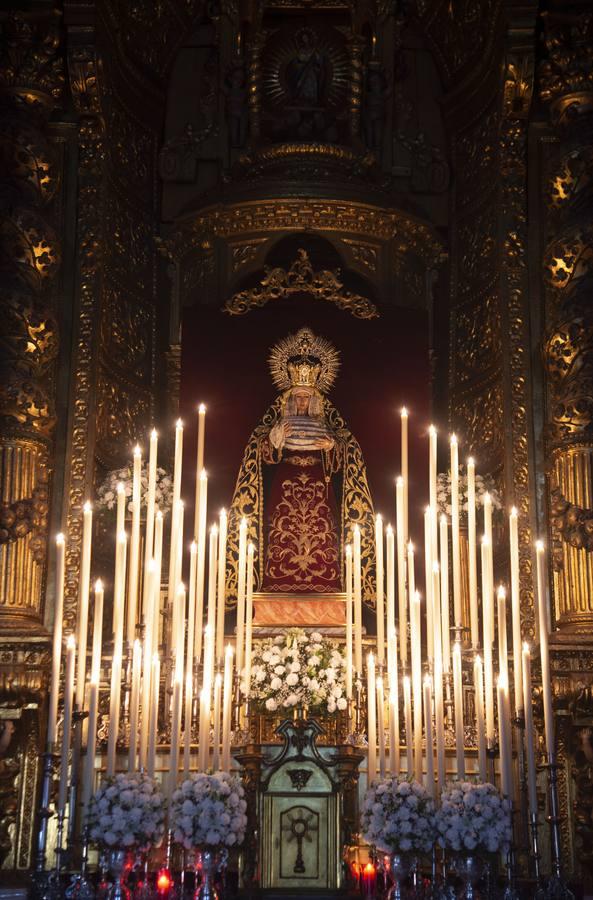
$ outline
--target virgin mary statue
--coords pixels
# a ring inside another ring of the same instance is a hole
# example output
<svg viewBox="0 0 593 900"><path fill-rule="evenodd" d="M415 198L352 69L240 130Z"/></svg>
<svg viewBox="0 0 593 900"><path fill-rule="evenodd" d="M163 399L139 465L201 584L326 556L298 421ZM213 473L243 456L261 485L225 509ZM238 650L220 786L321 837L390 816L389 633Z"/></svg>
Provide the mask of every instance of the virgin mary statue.
<svg viewBox="0 0 593 900"><path fill-rule="evenodd" d="M361 448L326 395L335 380L339 366L339 352L325 339L316 335L308 328L303 328L295 335L289 335L272 348L269 359L272 378L281 392L252 433L244 454L229 515L229 535L227 565L227 602L231 607L236 602L239 524L244 516L248 521L248 534L255 547L255 590L262 594L293 596L337 594L344 590L344 545L351 537L353 525L358 524L361 530L363 577L363 599L374 606L374 535L373 510Z"/></svg>

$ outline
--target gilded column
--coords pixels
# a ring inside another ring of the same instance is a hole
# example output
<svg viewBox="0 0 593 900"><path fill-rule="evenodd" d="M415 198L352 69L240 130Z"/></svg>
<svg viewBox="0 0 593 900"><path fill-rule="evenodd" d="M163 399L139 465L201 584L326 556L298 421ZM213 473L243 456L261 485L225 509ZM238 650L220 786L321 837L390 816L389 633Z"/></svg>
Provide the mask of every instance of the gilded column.
<svg viewBox="0 0 593 900"><path fill-rule="evenodd" d="M548 55L539 67L540 97L546 105L556 141L546 174L545 197L547 212L544 261L545 317L543 352L546 380L547 421L546 444L550 468L548 480L553 547L553 570L555 610L558 627L565 632L590 634L593 627L593 306L590 299L593 294L593 82L593 33L590 7L577 4L553 6L545 18L545 47Z"/></svg>
<svg viewBox="0 0 593 900"><path fill-rule="evenodd" d="M0 631L41 631L42 597L46 556L49 481L54 424L54 366L59 344L55 314L56 278L60 262L60 243L53 226L53 207L60 180L59 165L47 135L49 117L61 97L64 78L57 15L50 10L4 16L0 24L0 114L2 121L0 144L1 223L0 274L3 285L3 313L0 319L0 567Z"/></svg>

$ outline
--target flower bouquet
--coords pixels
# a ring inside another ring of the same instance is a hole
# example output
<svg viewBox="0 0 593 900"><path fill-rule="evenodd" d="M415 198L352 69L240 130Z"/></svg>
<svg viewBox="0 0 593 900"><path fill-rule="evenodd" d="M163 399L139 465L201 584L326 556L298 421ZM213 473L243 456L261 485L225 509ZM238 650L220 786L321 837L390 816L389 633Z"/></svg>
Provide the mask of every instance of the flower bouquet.
<svg viewBox="0 0 593 900"><path fill-rule="evenodd" d="M438 843L442 847L455 852L470 853L491 853L508 852L511 840L511 811L509 801L502 797L494 785L487 783L453 782L445 787L441 799L441 806L436 815L436 823L438 834Z"/></svg>
<svg viewBox="0 0 593 900"><path fill-rule="evenodd" d="M198 852L202 882L195 896L204 900L216 900L217 894L213 886L214 877L221 863L223 854L229 848L242 844L247 826L246 805L243 786L238 778L227 773L218 772L213 774L195 773L183 782L173 795L170 808L170 825L175 840L187 849Z"/></svg>
<svg viewBox="0 0 593 900"><path fill-rule="evenodd" d="M483 507L485 494L489 494L491 499L493 512L500 512L503 508L502 500L494 485L494 480L476 473L475 478L475 499L477 508ZM437 507L439 515L444 514L450 517L452 513L451 498L451 471L444 473L439 473L437 479ZM467 515L468 509L468 483L466 467L460 464L459 469L459 506L461 515Z"/></svg>
<svg viewBox="0 0 593 900"><path fill-rule="evenodd" d="M415 855L431 852L436 836L434 803L429 793L420 782L389 776L374 781L367 790L364 798L361 816L361 828L364 840L389 855L389 868L393 884L390 894L391 900L401 898L402 883L415 865Z"/></svg>
<svg viewBox="0 0 593 900"><path fill-rule="evenodd" d="M117 486L120 481L123 485L128 512L132 510L132 503L133 469L130 465L108 472L97 491L96 507L99 512L113 510L117 503ZM162 467L157 467L156 472L155 497L155 507L164 514L171 508L173 493L173 484L171 476ZM140 485L141 502L144 507L148 499L149 470L147 461L143 461L141 466Z"/></svg>
<svg viewBox="0 0 593 900"><path fill-rule="evenodd" d="M122 773L105 779L91 799L89 806L87 820L90 841L98 845L106 857L113 884L110 896L115 900L129 896L123 884L126 858L131 851L146 850L159 845L165 833L165 805L164 798L155 781L147 775L138 773Z"/></svg>
<svg viewBox="0 0 593 900"><path fill-rule="evenodd" d="M174 839L188 849L222 849L240 845L244 839L247 822L244 789L238 778L227 773L218 772L214 774L195 773L183 782L173 794L170 809L170 824Z"/></svg>
<svg viewBox="0 0 593 900"><path fill-rule="evenodd" d="M251 682L249 689L249 698L268 712L280 711L299 706L311 708L330 713L347 709L345 674L345 659L337 645L316 632L309 634L300 629L291 629L285 634L254 642L252 655ZM244 683L241 690L247 691Z"/></svg>

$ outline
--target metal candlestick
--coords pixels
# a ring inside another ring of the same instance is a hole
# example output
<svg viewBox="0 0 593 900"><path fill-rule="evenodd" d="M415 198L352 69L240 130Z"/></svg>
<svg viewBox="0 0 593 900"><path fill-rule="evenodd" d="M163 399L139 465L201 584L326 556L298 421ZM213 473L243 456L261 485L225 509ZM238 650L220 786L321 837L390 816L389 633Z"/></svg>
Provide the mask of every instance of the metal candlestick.
<svg viewBox="0 0 593 900"><path fill-rule="evenodd" d="M532 813L530 816L530 821L529 823L531 839L531 850L533 862L533 870L535 879L538 886L540 885L540 859L538 829L538 822L537 815Z"/></svg>
<svg viewBox="0 0 593 900"><path fill-rule="evenodd" d="M52 900L60 895L59 877L55 870L46 871L46 861L48 822L53 814L50 807L52 780L54 771L54 766L58 758L53 751L53 745L42 755L42 773L40 803L38 814L38 826L35 857L35 868L32 880L32 896L38 900Z"/></svg>
<svg viewBox="0 0 593 900"><path fill-rule="evenodd" d="M547 818L550 826L552 866L552 875L545 884L539 888L536 894L536 900L575 900L574 895L563 880L562 871L560 827L560 815L558 789L558 765L554 754L549 754L546 766L548 773L548 786L549 814Z"/></svg>

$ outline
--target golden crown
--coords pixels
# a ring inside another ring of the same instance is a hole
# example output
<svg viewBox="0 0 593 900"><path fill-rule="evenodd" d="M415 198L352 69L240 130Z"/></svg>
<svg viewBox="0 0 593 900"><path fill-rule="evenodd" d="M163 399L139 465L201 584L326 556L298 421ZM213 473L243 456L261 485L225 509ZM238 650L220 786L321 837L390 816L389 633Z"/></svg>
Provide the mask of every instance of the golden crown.
<svg viewBox="0 0 593 900"><path fill-rule="evenodd" d="M335 380L339 367L339 353L330 342L314 334L311 329L304 327L297 334L288 336L273 347L269 358L270 368L273 380L278 389L285 390L291 387L302 386L315 388L324 393L328 392Z"/></svg>

